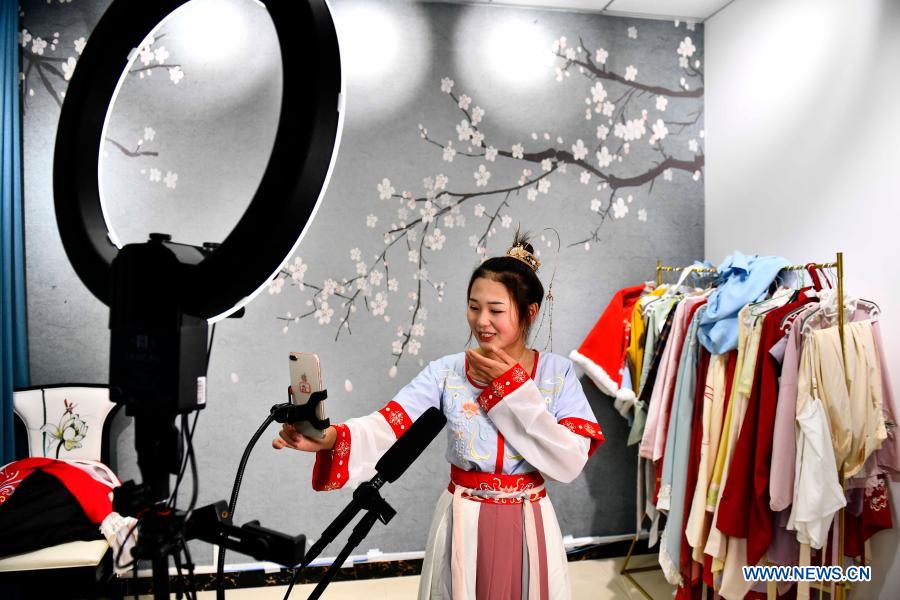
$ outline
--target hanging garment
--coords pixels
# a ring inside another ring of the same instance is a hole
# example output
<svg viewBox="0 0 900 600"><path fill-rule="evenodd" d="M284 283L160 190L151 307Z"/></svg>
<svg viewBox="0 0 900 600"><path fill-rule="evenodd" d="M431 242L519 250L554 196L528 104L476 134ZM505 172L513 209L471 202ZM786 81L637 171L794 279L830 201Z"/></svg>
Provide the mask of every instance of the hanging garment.
<svg viewBox="0 0 900 600"><path fill-rule="evenodd" d="M720 354L736 348L738 344L738 313L745 304L761 299L781 269L790 263L782 257L768 256L746 256L737 251L725 259L717 268L719 274L720 282L710 296L706 314L700 326L699 336L704 347L712 354Z"/></svg>
<svg viewBox="0 0 900 600"><path fill-rule="evenodd" d="M625 362L625 354L630 342L630 335L632 311L636 302L647 289L644 284L621 289L615 294L600 317L579 348L571 352L569 357L580 366L601 391L613 397L619 391Z"/></svg>
<svg viewBox="0 0 900 600"><path fill-rule="evenodd" d="M648 344L649 342L649 333L655 329L656 321L661 317L663 321L660 331L655 337L651 360L644 360L644 368L645 372L642 376L641 392L635 406L635 415L627 442L629 446L641 442L646 425L646 418L661 361L671 332L675 312L673 309L674 301L660 305L660 309L651 318L648 330Z"/></svg>
<svg viewBox="0 0 900 600"><path fill-rule="evenodd" d="M690 452L691 432L697 388L698 365L700 358L700 345L697 338L697 330L705 307L698 303L695 307L683 348L680 363L680 372L677 380L664 456L662 486L657 507L661 510L663 504L668 508L667 522L660 549L660 563L668 581L678 586L682 586L681 555L685 516L685 498L688 479L688 460Z"/></svg>
<svg viewBox="0 0 900 600"><path fill-rule="evenodd" d="M433 361L382 410L335 426L339 434L333 450L318 452L312 481L314 489L332 489L355 484L374 475L374 466L378 459L429 406L439 407L447 417L447 458L451 465L451 483L435 510L419 590L419 598L513 598L518 580L531 597L540 598L546 582L549 598L568 598L570 594L558 524L543 486L544 477L563 482L572 481L581 471L588 458L604 440L570 361L553 353L540 354L530 376L518 365L488 385L480 386L468 377L464 352ZM524 560L498 563L494 581L483 580L492 567L486 562L496 541L497 522L505 527L514 524L520 533L509 532L508 543L522 540ZM513 513L488 505L518 503ZM479 496L484 493L493 498L490 502Z"/></svg>

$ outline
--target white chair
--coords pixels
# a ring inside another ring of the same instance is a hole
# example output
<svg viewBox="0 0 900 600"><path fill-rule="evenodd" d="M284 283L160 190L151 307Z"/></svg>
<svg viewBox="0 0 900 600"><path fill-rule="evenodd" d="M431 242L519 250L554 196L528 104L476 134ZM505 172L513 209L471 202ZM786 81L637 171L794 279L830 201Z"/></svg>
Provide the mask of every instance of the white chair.
<svg viewBox="0 0 900 600"><path fill-rule="evenodd" d="M17 417L16 428L17 448L23 440L28 449L20 456L98 460L109 465L110 426L119 406L111 402L106 385L72 384L28 388L14 391L14 410ZM39 590L52 590L53 597L94 597L101 595L121 596L115 583L112 565L112 554L106 540L70 542L0 559L0 586L6 599L10 590L24 598L50 597Z"/></svg>

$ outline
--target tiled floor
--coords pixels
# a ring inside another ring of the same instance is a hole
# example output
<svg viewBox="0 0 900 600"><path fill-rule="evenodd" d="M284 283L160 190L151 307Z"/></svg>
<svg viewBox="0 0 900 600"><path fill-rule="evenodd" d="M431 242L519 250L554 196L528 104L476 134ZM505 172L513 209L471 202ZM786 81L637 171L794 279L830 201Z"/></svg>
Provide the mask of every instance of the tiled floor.
<svg viewBox="0 0 900 600"><path fill-rule="evenodd" d="M573 562L569 563L573 600L592 600L625 599L643 600L643 596L623 577L617 573L624 558ZM416 597L419 577L415 576L370 580L332 583L322 597L325 600L383 600L412 599ZM667 583L659 570L634 574L635 579L656 599L666 600L672 597L673 588ZM287 587L279 587L229 590L226 595L227 600L281 600ZM304 600L314 590L314 583L295 587L290 597ZM630 566L639 567L656 563L656 555L636 556ZM215 592L202 592L198 594L198 600L214 600Z"/></svg>

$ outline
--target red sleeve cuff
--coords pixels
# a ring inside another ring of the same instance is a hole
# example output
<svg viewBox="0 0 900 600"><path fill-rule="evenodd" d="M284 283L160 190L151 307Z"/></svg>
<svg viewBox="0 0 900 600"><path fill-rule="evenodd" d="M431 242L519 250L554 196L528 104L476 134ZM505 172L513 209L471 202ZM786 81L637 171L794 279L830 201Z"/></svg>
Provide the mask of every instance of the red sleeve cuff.
<svg viewBox="0 0 900 600"><path fill-rule="evenodd" d="M575 417L567 417L559 421L560 424L565 426L574 433L590 439L590 447L588 453L589 458L596 450L599 446L605 442L605 438L598 423Z"/></svg>
<svg viewBox="0 0 900 600"><path fill-rule="evenodd" d="M496 379L482 391L478 398L478 403L486 414L506 396L515 391L525 383L529 378L528 373L517 363L505 373Z"/></svg>
<svg viewBox="0 0 900 600"><path fill-rule="evenodd" d="M324 491L338 489L344 486L349 477L349 461L351 446L351 437L349 428L345 425L339 424L334 426L336 431L336 438L334 446L331 450L322 450L317 452L312 477L312 488L317 491Z"/></svg>
<svg viewBox="0 0 900 600"><path fill-rule="evenodd" d="M398 439L411 427L412 421L406 412L400 404L392 400L384 407L378 411L385 419Z"/></svg>

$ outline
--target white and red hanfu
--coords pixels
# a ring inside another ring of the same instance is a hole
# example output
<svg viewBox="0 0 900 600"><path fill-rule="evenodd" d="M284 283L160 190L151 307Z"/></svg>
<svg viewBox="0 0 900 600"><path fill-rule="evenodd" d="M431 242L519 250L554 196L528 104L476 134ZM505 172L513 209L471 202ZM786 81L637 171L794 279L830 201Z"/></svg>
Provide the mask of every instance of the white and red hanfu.
<svg viewBox="0 0 900 600"><path fill-rule="evenodd" d="M465 353L458 353L433 361L380 411L336 425L337 437L333 450L318 452L313 473L313 487L317 490L337 489L349 483L351 487L373 476L376 461L428 407L439 407L447 418L447 458L451 465L450 484L438 502L429 531L419 590L419 599L535 600L566 599L571 596L566 557L557 518L543 485L545 477L561 482L572 482L604 438L584 394L571 360L551 353L537 355L531 375L518 365L485 386L468 378Z"/></svg>

